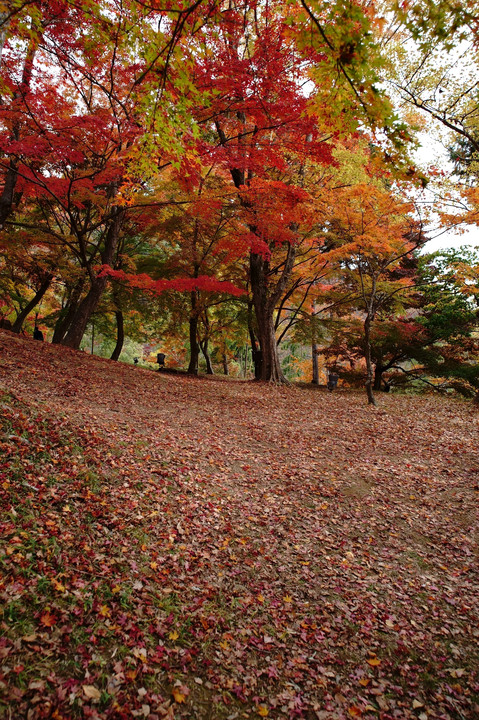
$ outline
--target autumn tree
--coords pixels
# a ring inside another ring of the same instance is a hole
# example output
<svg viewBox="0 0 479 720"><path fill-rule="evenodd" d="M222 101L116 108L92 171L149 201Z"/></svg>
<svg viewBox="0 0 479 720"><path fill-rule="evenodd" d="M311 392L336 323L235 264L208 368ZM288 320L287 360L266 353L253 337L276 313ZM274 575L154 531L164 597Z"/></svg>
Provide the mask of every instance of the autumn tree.
<svg viewBox="0 0 479 720"><path fill-rule="evenodd" d="M194 27L198 19L197 6L179 12L149 9L136 2L126 3L120 7L105 3L84 3L80 8L63 1L49 5L39 2L25 5L15 22L9 24L3 57L2 78L5 99L1 108L3 168L2 220L28 227L28 220L12 217L12 209L23 199L37 197L44 215L42 229L74 255L84 273L85 285L72 290L71 316L61 342L72 347L78 347L89 318L97 306L108 282L98 269L102 265L113 265L134 188L172 160L182 149L171 129L181 133L191 128L190 97L195 94L193 86L179 73L177 63L181 60L183 70L189 65L189 53L180 43L180 38ZM22 75L18 78L18 55L23 52L23 34L30 40L22 64ZM203 3L202 18L210 12L210 4Z"/></svg>
<svg viewBox="0 0 479 720"><path fill-rule="evenodd" d="M302 2L302 7L269 5L265 7L253 2L243 5L230 5L219 33L208 39L200 82L214 84L217 91L204 115L200 116L205 126L215 131L216 147L209 135L207 151L227 168L242 205L248 243L250 285L260 352L254 354L261 359L258 376L264 380L283 381L279 362L273 315L290 287L291 277L302 232L298 222L306 197L303 187L304 166L307 159L326 164L331 162L331 142L336 132L352 131L360 121L373 125L378 122L394 134L391 106L375 86L376 51L369 29L376 18L355 5ZM285 211L276 213L275 221L271 223L272 213L265 212L267 198L271 207L283 205ZM309 99L302 87L309 81L313 87Z"/></svg>
<svg viewBox="0 0 479 720"><path fill-rule="evenodd" d="M369 404L375 404L373 389L374 381L374 366L372 354L372 334L373 324L379 313L390 315L402 306L402 298L414 284L414 279L405 261L424 241L421 229L412 217L413 205L403 200L396 192L369 185L360 184L343 190L337 207L331 208L328 229L325 234L326 242L331 248L328 254L331 262L335 262L342 283L354 294L353 307L362 315L364 351L366 366L366 391Z"/></svg>

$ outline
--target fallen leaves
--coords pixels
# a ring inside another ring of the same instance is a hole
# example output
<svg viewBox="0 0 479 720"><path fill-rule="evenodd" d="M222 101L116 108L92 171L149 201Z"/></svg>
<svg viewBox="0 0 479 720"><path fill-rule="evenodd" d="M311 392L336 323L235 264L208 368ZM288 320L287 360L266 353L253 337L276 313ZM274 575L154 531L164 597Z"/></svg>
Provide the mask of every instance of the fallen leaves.
<svg viewBox="0 0 479 720"><path fill-rule="evenodd" d="M0 600L4 611L0 651L11 705L19 718L39 702L58 703L58 714L68 719L72 703L85 715L101 712L102 720L120 717L205 718L215 703L225 703L225 716L271 716L277 720L315 716L329 720L347 717L475 717L473 689L477 683L477 626L474 620L478 584L472 528L476 502L469 478L478 470L472 447L478 419L463 413L463 406L434 398L388 397L381 401L387 411L370 416L356 397L238 383L200 382L181 377L162 377L53 348L15 339L17 355L9 381L16 398L2 401L5 432L28 441L8 444L8 452L0 456L1 528L4 552L0 552L7 583L0 585ZM58 390L58 371L79 389L70 405ZM37 377L21 375L22 366L41 366L43 355L56 359L57 370L45 363ZM461 454L448 450L461 437ZM157 433L160 407L163 432Z"/></svg>
<svg viewBox="0 0 479 720"><path fill-rule="evenodd" d="M100 700L101 696L101 693L95 686L91 685L83 685L82 689L84 694L86 698L94 700Z"/></svg>
<svg viewBox="0 0 479 720"><path fill-rule="evenodd" d="M40 617L40 622L44 627L51 628L55 626L58 620L56 615L47 611L45 611Z"/></svg>
<svg viewBox="0 0 479 720"><path fill-rule="evenodd" d="M174 697L175 702L180 703L184 703L186 699L186 695L185 695L179 690L174 688L172 691L173 699Z"/></svg>

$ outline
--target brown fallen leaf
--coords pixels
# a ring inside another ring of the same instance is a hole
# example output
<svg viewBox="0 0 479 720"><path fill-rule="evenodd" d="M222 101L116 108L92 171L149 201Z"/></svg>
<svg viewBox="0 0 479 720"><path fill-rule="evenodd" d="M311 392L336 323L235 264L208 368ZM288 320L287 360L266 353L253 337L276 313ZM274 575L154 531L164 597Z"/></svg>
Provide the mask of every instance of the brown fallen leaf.
<svg viewBox="0 0 479 720"><path fill-rule="evenodd" d="M101 693L95 686L91 685L83 685L83 691L85 695L88 699L97 700L101 699Z"/></svg>

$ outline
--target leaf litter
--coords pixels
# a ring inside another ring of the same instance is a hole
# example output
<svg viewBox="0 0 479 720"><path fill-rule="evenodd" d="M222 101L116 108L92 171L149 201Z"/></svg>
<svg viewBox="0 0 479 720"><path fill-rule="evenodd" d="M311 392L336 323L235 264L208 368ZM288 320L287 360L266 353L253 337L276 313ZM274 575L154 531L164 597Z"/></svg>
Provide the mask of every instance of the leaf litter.
<svg viewBox="0 0 479 720"><path fill-rule="evenodd" d="M253 717L341 720L349 718L444 720L479 717L477 501L479 488L478 417L467 403L433 396L382 396L379 409L367 408L361 394L240 382L162 374L115 363L1 332L0 347L2 429L0 434L1 548L0 716L29 718L213 718L217 720Z"/></svg>

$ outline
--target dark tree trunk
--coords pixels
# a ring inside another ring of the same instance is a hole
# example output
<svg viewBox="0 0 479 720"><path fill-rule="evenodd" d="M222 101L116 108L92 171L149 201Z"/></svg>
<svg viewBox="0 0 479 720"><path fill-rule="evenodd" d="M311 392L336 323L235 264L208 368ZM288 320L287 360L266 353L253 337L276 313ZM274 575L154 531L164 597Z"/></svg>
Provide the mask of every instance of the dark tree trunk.
<svg viewBox="0 0 479 720"><path fill-rule="evenodd" d="M268 263L262 255L251 253L250 258L250 277L260 351L260 375L257 379L281 383L286 382L280 365L274 325L274 312L276 304L268 294L267 281L267 275L269 268ZM256 365L258 361L258 352L254 356L256 377Z"/></svg>
<svg viewBox="0 0 479 720"><path fill-rule="evenodd" d="M364 323L365 341L365 355L367 375L366 378L366 392L368 400L368 404L376 405L376 403L373 392L374 377L373 376L373 367L371 353L371 339L370 335L371 325L371 317L368 312Z"/></svg>
<svg viewBox="0 0 479 720"><path fill-rule="evenodd" d="M206 365L206 373L210 375L214 375L214 370L211 362L211 358L209 354L208 345L208 339L206 339L200 343L201 350L205 359Z"/></svg>
<svg viewBox="0 0 479 720"><path fill-rule="evenodd" d="M253 325L253 305L250 300L248 303L248 330L250 339L254 368L255 380L261 380L262 364L262 355L257 342L255 331Z"/></svg>
<svg viewBox="0 0 479 720"><path fill-rule="evenodd" d="M108 280L107 276L97 276L92 279L90 288L87 294L79 304L74 314L67 332L61 344L74 349L78 349L90 318L96 309L105 290ZM119 240L121 226L125 211L120 208L116 208L110 221L105 241L105 246L101 256L102 264L111 266Z"/></svg>
<svg viewBox="0 0 479 720"><path fill-rule="evenodd" d="M95 277L88 292L76 309L67 332L61 344L66 346L78 350L89 321L91 317L97 308L106 287L108 281L106 277Z"/></svg>
<svg viewBox="0 0 479 720"><path fill-rule="evenodd" d="M12 332L20 333L25 320L29 314L41 300L51 285L52 277L50 276L43 281L39 289L35 295L20 313L18 314L16 319L12 326Z"/></svg>
<svg viewBox="0 0 479 720"><path fill-rule="evenodd" d="M227 358L226 351L223 351L222 356L222 362L224 375L227 376L229 375L228 359Z"/></svg>
<svg viewBox="0 0 479 720"><path fill-rule="evenodd" d="M79 304L75 311L68 329L61 343L61 344L74 349L78 349L89 321L92 315L96 309L107 285L107 277L96 277L92 282L89 290L87 294Z"/></svg>
<svg viewBox="0 0 479 720"><path fill-rule="evenodd" d="M123 314L121 310L115 311L115 315L117 327L117 336L116 345L114 349L110 359L116 361L119 359L123 347L124 341L124 319Z"/></svg>
<svg viewBox="0 0 479 720"><path fill-rule="evenodd" d="M195 315L191 315L189 321L189 331L190 353L190 359L187 372L194 375L198 375L199 354L200 350L197 339L198 327L198 317Z"/></svg>
<svg viewBox="0 0 479 720"><path fill-rule="evenodd" d="M83 278L75 284L66 304L66 308L63 308L56 323L52 340L52 344L59 344L63 339L67 331L76 312L85 282Z"/></svg>
<svg viewBox="0 0 479 720"><path fill-rule="evenodd" d="M318 355L318 347L317 343L313 342L312 345L312 384L319 385L319 376Z"/></svg>
<svg viewBox="0 0 479 720"><path fill-rule="evenodd" d="M286 379L283 374L280 364L274 324L274 310L267 306L259 316L259 338L261 357L261 380L264 380L279 383L287 383Z"/></svg>
<svg viewBox="0 0 479 720"><path fill-rule="evenodd" d="M384 366L378 362L375 367L374 373L374 377L373 390L376 391L381 391L382 378L384 370Z"/></svg>
<svg viewBox="0 0 479 720"><path fill-rule="evenodd" d="M204 338L199 343L206 362L206 370L207 374L212 375L214 374L214 371L208 349L209 343L210 331L210 322L208 313L208 309L209 308L205 307L203 315L203 321L205 332Z"/></svg>
<svg viewBox="0 0 479 720"><path fill-rule="evenodd" d="M0 198L0 230L4 228L5 223L12 211L15 204L19 202L21 195L14 192L15 191L18 175L18 166L16 160L10 160L8 169L5 178L4 186Z"/></svg>

